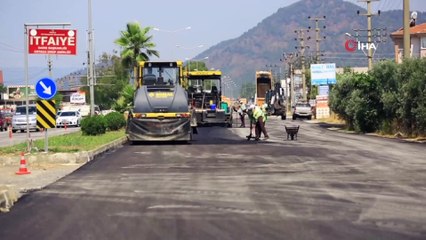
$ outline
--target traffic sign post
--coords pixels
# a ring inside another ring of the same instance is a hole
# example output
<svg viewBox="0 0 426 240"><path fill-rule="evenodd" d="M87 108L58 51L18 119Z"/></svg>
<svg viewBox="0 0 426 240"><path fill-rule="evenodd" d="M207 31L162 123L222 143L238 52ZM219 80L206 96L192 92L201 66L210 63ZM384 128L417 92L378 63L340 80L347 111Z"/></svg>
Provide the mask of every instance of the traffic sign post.
<svg viewBox="0 0 426 240"><path fill-rule="evenodd" d="M48 153L48 136L47 129L56 127L56 114L55 101L51 100L55 95L57 91L57 88L55 83L52 79L48 78L43 78L36 83L35 88L37 94L40 99L45 99L41 101L37 101L37 117L36 115L37 121L37 127L45 129L45 152Z"/></svg>
<svg viewBox="0 0 426 240"><path fill-rule="evenodd" d="M25 23L24 26L25 30L24 37L24 62L25 68L26 96L26 100L27 142L27 148L29 152L31 149L30 140L28 107L29 103L28 92L29 85L28 62L28 55L31 54L76 55L77 49L76 50L77 42L77 30L69 30L63 29L66 26L70 26L70 23ZM51 83L47 80L41 79L38 84L39 91L37 93L41 99L51 99L56 93L56 85ZM41 27L62 27L62 29L39 29ZM47 131L45 132L46 140L46 152L47 150Z"/></svg>
<svg viewBox="0 0 426 240"><path fill-rule="evenodd" d="M46 100L53 98L57 91L57 88L55 83L52 79L48 78L43 78L36 83L35 88L37 94L39 98Z"/></svg>

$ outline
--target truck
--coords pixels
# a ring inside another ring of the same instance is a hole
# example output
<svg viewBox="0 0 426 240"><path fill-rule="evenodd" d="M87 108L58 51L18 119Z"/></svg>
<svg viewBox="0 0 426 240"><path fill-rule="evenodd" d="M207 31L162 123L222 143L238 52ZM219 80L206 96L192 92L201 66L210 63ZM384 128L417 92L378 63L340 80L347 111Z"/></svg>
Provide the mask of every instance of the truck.
<svg viewBox="0 0 426 240"><path fill-rule="evenodd" d="M218 70L211 70L207 71L191 71L184 73L188 82L188 96L189 104L194 111L197 124L197 126L208 126L217 125L231 127L232 125L232 117L231 110L227 102L222 100L222 82L221 80L222 72Z"/></svg>
<svg viewBox="0 0 426 240"><path fill-rule="evenodd" d="M162 61L158 62L152 61L140 61L135 71L136 75L135 88L135 92L133 106L128 116L126 131L126 135L130 142L151 141L183 141L188 142L192 140L193 128L196 127L191 120L192 114L188 105L188 95L186 89L187 83L183 78L182 61Z"/></svg>
<svg viewBox="0 0 426 240"><path fill-rule="evenodd" d="M272 76L272 72L268 71L256 71L256 105L261 106L266 104L267 108L268 115L280 116L282 120L286 120L286 114L287 110L286 105L286 98L284 93L284 89L281 86L280 82L274 82Z"/></svg>
<svg viewBox="0 0 426 240"><path fill-rule="evenodd" d="M256 86L256 90L255 95L256 93L255 100L255 104L259 106L262 106L265 102L266 92L272 88L272 72L270 71L256 71L255 82Z"/></svg>

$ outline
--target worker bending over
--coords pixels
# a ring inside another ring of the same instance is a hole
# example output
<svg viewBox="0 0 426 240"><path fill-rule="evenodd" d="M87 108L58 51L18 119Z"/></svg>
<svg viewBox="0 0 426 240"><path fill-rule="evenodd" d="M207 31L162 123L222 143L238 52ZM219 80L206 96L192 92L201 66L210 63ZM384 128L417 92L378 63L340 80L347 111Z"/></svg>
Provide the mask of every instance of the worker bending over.
<svg viewBox="0 0 426 240"><path fill-rule="evenodd" d="M256 106L253 113L253 116L256 122L255 131L255 136L256 134L255 140L259 140L261 136L262 132L264 136L264 140L270 139L269 138L269 136L266 130L265 125L267 118L266 104L265 104L260 107Z"/></svg>

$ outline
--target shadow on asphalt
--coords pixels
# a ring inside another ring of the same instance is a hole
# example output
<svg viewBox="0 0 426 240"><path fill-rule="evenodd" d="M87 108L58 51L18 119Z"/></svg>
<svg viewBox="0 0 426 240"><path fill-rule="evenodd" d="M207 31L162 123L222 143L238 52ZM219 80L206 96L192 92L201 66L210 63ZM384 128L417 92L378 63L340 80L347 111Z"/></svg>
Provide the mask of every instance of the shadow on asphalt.
<svg viewBox="0 0 426 240"><path fill-rule="evenodd" d="M149 141L131 142L127 142L126 145L133 145L137 146L144 145L148 146L159 145L190 145L247 145L260 144L264 144L273 143L260 139L258 142L253 139L247 140L247 137L242 138L242 137L236 134L230 132L226 134L226 138L220 135L212 136L207 132L200 132L199 134L195 134L192 141L189 142L185 141Z"/></svg>
<svg viewBox="0 0 426 240"><path fill-rule="evenodd" d="M331 123L322 122L318 123L318 127L319 126L323 128L339 128L343 129L345 128L345 124Z"/></svg>

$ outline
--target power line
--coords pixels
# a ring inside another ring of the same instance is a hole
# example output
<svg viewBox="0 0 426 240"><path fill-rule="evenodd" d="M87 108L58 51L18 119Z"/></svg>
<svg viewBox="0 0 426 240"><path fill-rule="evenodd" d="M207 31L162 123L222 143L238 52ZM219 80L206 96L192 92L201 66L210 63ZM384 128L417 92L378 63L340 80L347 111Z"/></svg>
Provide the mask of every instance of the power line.
<svg viewBox="0 0 426 240"><path fill-rule="evenodd" d="M315 35L316 47L316 51L315 55L316 55L315 59L315 63L319 63L321 62L320 43L323 40L321 39L326 39L326 37L321 37L321 30L319 26L319 22L321 21L325 21L326 17L327 16L319 17L312 17L312 19L309 15L308 19L312 21L315 21ZM325 29L325 26L322 27ZM308 28L311 29L311 27Z"/></svg>
<svg viewBox="0 0 426 240"><path fill-rule="evenodd" d="M358 31L362 31L360 32L366 31L367 33L367 51L368 65L368 69L372 69L373 59L373 55L372 48L373 50L372 31L372 16L377 15L381 15L379 10L378 14L373 14L372 12L372 8L371 3L375 1L381 1L379 0L358 0L358 2L366 2L367 4L367 13L363 13L357 12L358 15L362 15L367 17L367 29L361 29L355 30L358 36Z"/></svg>
<svg viewBox="0 0 426 240"><path fill-rule="evenodd" d="M13 46L3 42L0 42L0 47L2 46L4 47L1 47L7 51L19 53L22 53L25 52L21 49L19 49Z"/></svg>
<svg viewBox="0 0 426 240"><path fill-rule="evenodd" d="M310 47L305 45L305 32L309 32L309 29L300 29L295 31L295 32L297 35L296 41L297 40L299 40L299 46L296 47L296 49L298 49L300 53L302 72L302 80L303 88L302 92L303 100L306 101L307 101L306 85L305 68L305 49Z"/></svg>

